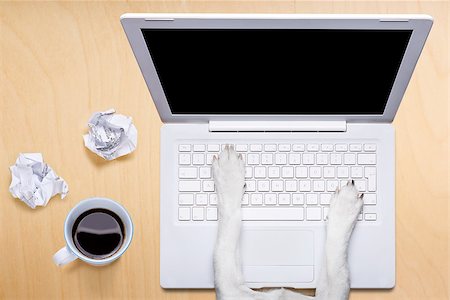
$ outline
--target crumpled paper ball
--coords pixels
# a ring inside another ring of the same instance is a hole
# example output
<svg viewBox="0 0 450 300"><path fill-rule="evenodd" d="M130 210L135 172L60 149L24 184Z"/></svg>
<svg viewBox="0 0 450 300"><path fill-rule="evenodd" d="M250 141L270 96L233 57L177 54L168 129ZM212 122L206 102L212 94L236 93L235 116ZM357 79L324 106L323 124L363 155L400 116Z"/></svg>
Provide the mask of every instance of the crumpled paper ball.
<svg viewBox="0 0 450 300"><path fill-rule="evenodd" d="M46 206L50 199L57 194L60 194L62 200L67 195L68 191L68 186L64 179L58 176L49 165L43 162L43 158L41 153L20 153L16 161L15 165L11 166L10 169L12 176L12 180L9 189L13 197L18 198L28 205L30 207L34 209L37 206Z"/></svg>
<svg viewBox="0 0 450 300"><path fill-rule="evenodd" d="M137 130L132 122L132 118L120 114L116 114L114 109L110 109L103 112L97 112L92 115L88 122L89 129L89 133L83 136L85 146L93 152L107 160L112 160L116 158L130 153L135 150L137 143Z"/></svg>

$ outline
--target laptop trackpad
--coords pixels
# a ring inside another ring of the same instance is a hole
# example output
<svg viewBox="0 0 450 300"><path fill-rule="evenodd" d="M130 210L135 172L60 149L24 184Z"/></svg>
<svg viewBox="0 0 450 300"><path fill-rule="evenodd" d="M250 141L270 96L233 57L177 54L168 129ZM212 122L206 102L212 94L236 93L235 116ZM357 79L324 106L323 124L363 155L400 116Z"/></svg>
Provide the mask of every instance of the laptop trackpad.
<svg viewBox="0 0 450 300"><path fill-rule="evenodd" d="M273 283L286 283L311 282L314 278L314 235L312 231L300 230L273 230L269 231L261 230L244 230L242 233L242 260L244 277L246 282Z"/></svg>

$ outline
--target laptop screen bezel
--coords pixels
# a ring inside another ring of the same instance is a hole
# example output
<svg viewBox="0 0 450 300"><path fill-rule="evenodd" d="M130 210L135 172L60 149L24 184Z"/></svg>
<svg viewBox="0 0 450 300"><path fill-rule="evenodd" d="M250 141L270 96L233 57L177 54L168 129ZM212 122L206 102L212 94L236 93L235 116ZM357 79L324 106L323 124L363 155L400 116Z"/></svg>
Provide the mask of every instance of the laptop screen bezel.
<svg viewBox="0 0 450 300"><path fill-rule="evenodd" d="M427 15L311 15L291 14L269 15L241 14L235 15L225 14L126 14L121 16L121 21L137 61L162 121L166 123L184 123L216 121L281 121L304 121L328 121L367 122L391 122L394 118L409 82L432 25L432 18ZM169 28L181 29L185 28L204 29L266 29L345 29L413 30L393 85L383 114L352 114L330 115L317 114L313 115L291 114L241 114L237 115L229 114L172 114L153 62L142 33L142 29L151 29L154 28L162 29Z"/></svg>

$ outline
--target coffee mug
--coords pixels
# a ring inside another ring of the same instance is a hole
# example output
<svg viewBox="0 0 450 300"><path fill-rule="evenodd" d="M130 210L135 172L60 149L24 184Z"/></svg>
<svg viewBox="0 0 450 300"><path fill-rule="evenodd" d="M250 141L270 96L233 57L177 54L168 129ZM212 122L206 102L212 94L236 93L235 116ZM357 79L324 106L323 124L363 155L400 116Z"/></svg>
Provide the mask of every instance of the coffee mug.
<svg viewBox="0 0 450 300"><path fill-rule="evenodd" d="M61 266L71 262L78 258L91 265L100 266L108 264L119 258L127 249L131 242L133 234L133 224L130 216L123 206L111 199L95 197L81 201L70 211L65 220L64 227L64 234L66 245L54 254L53 260L56 265Z"/></svg>

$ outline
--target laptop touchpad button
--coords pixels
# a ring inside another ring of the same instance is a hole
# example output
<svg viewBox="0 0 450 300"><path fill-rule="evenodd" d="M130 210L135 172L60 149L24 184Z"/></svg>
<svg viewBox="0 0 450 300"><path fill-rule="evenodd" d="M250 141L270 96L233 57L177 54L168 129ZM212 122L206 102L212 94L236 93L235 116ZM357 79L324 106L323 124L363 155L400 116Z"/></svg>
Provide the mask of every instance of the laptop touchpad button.
<svg viewBox="0 0 450 300"><path fill-rule="evenodd" d="M305 230L243 230L242 235L242 260L244 277L247 282L274 282L311 282L314 278L314 232Z"/></svg>

